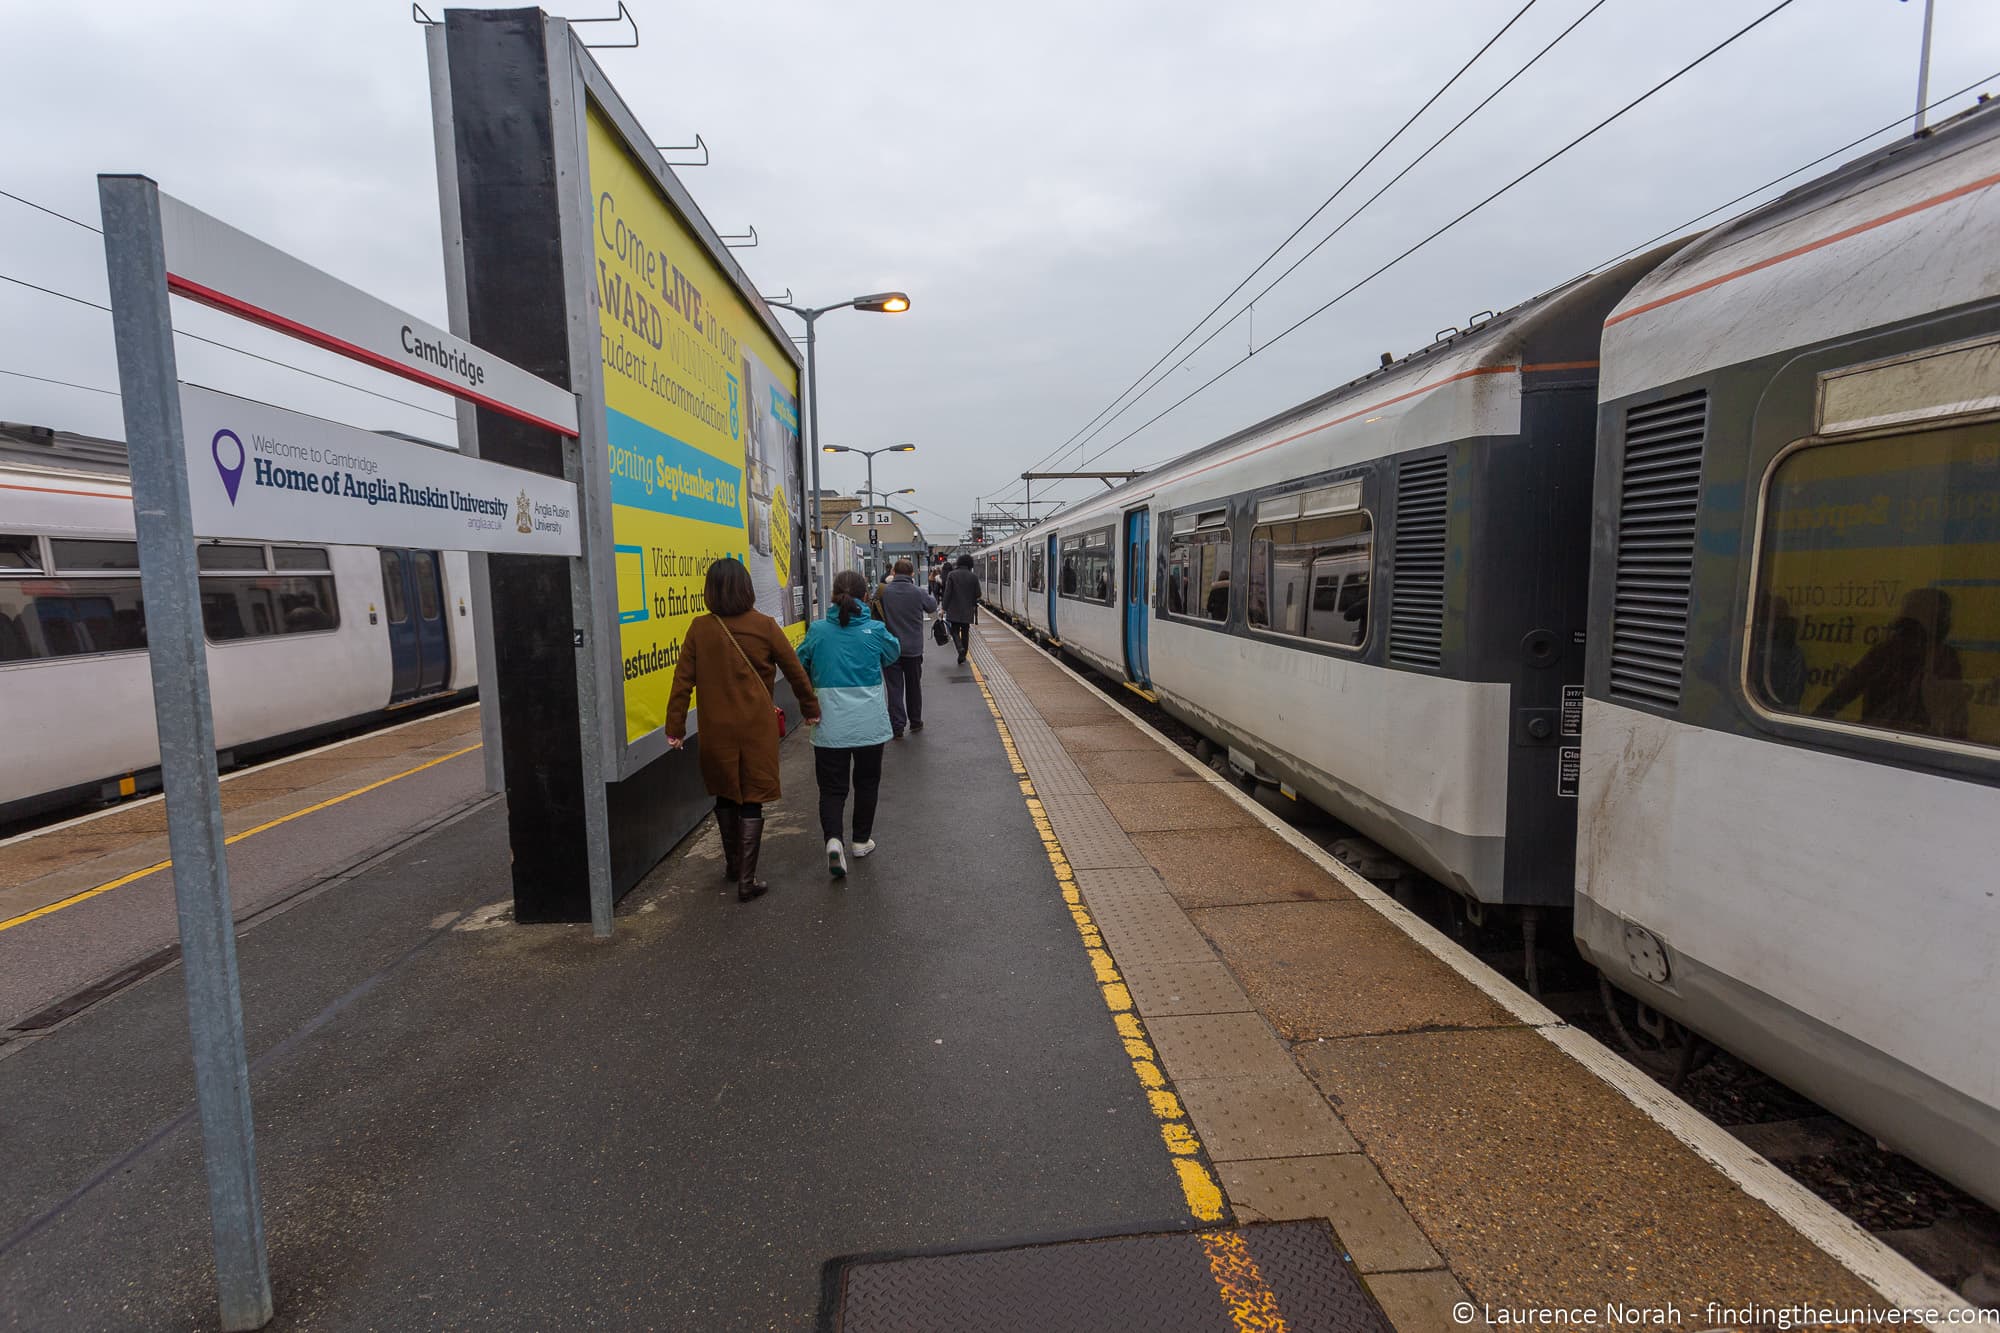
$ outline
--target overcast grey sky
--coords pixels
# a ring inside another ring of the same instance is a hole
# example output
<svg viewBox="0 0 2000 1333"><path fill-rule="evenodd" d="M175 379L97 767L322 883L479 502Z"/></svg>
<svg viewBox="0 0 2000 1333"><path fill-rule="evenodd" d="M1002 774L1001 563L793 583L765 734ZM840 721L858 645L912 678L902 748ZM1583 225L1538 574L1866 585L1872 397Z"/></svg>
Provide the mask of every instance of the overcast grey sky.
<svg viewBox="0 0 2000 1333"><path fill-rule="evenodd" d="M756 227L763 244L737 254L762 287L817 304L892 285L913 294L907 316L836 314L820 324L824 440L867 447L911 439L920 452L882 461L878 486L913 485L932 536L956 536L976 496L992 496L1085 424L1294 227L1516 9L1520 0L1019 3L980 7L877 0L747 0L727 6L632 0L644 42L598 58L657 139L711 144L714 164L680 173L719 231ZM405 3L373 0L209 4L99 0L9 7L7 131L0 139L0 187L94 223L96 171L142 170L188 201L441 324L442 264L423 42ZM1407 352L1482 309L1502 309L1913 108L1921 0L1797 0L1774 19L1545 172L1101 460L1105 467L1155 463L1369 369L1381 351ZM1608 0L1567 40L1255 308L1254 335L1267 338L1767 8L1774 0ZM107 388L116 384L107 316L0 282L0 368ZM1539 0L1510 33L1292 248L1300 252L1592 3ZM449 438L447 421L196 344L181 348L184 378L365 424ZM0 272L100 300L105 286L98 237L0 198ZM1937 0L1933 96L2000 71L2000 6L1989 0ZM0 418L121 435L115 398L0 375ZM445 413L442 398L185 306L179 326L239 342ZM1247 350L1250 332L1240 320L1083 451L1109 445ZM824 483L847 491L862 484L859 459L828 458ZM579 17L615 5L558 7Z"/></svg>

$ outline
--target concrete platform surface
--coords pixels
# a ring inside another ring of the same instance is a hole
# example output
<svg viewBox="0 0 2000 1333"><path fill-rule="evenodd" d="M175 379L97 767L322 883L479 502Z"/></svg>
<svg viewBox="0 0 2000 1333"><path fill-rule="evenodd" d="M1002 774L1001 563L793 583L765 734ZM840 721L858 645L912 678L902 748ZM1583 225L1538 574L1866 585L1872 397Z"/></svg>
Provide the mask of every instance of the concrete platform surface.
<svg viewBox="0 0 2000 1333"><path fill-rule="evenodd" d="M713 833L699 834L624 901L613 941L593 942L586 927L510 925L504 809L494 800L248 931L239 940L278 1328L806 1328L817 1314L822 1265L833 1256L944 1245L985 1248L1077 1235L1193 1228L1177 1169L1101 993L971 673L933 663L924 733L891 746L875 853L838 886L828 881L813 813L811 752L802 735L784 746L785 800L773 807L764 864L775 890L747 906L722 890ZM134 986L0 1063L0 1327L28 1329L212 1328L207 1213L193 1123L181 978L173 969Z"/></svg>

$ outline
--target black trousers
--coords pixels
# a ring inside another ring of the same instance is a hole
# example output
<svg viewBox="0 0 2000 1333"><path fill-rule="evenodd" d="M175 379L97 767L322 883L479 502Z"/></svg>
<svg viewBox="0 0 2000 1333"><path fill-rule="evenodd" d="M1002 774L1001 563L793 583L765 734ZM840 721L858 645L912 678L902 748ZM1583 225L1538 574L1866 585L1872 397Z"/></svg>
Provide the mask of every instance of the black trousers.
<svg viewBox="0 0 2000 1333"><path fill-rule="evenodd" d="M893 729L900 734L910 724L922 722L922 680L923 658L920 654L902 656L895 662L884 666L883 673L888 709Z"/></svg>
<svg viewBox="0 0 2000 1333"><path fill-rule="evenodd" d="M972 626L971 622L963 622L951 621L949 625L950 635L956 647L959 659L963 662L969 653L969 637Z"/></svg>
<svg viewBox="0 0 2000 1333"><path fill-rule="evenodd" d="M762 818L763 814L760 802L739 802L723 797L716 798L716 807L718 811L734 810L748 818Z"/></svg>
<svg viewBox="0 0 2000 1333"><path fill-rule="evenodd" d="M850 765L854 797L853 842L870 841L878 801L884 746L879 744L856 747L815 747L815 764L823 838L833 840L842 838L844 809L850 788Z"/></svg>

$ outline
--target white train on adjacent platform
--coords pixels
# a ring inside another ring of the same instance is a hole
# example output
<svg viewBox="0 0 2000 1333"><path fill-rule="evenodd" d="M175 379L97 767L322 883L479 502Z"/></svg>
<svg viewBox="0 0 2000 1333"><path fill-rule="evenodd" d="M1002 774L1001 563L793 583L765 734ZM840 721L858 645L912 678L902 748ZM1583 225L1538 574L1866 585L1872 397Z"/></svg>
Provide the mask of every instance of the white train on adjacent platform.
<svg viewBox="0 0 2000 1333"><path fill-rule="evenodd" d="M158 753L128 474L121 445L17 427L0 428L0 728L8 761L0 766L0 821L157 785ZM459 552L207 541L199 549L210 684L218 748L234 759L366 721L409 704L471 691L476 679L467 558Z"/></svg>
<svg viewBox="0 0 2000 1333"><path fill-rule="evenodd" d="M984 554L987 599L1038 634L1143 692L1203 734L1243 772L1308 796L1468 900L1508 908L1572 908L1576 943L1615 987L1757 1064L1991 1203L2000 1204L2000 864L2000 192L2000 108L1984 108L1855 162L1709 232L1557 290L1078 506Z"/></svg>

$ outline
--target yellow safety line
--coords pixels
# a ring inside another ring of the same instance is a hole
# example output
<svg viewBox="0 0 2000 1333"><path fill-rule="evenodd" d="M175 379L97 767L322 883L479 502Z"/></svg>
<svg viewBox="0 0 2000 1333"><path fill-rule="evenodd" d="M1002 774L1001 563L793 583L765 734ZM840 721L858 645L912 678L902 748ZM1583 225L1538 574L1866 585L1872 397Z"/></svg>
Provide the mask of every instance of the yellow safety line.
<svg viewBox="0 0 2000 1333"><path fill-rule="evenodd" d="M1105 945L1100 931L1084 905L1071 867L1023 764L1009 730L976 663L971 668L998 729L1000 738L1086 952L1135 1074L1144 1089L1181 1184L1190 1211L1197 1220L1214 1223L1224 1217L1222 1192L1208 1170L1198 1159L1200 1144L1177 1096L1169 1088L1127 988Z"/></svg>
<svg viewBox="0 0 2000 1333"><path fill-rule="evenodd" d="M1287 1325L1278 1306L1275 1295L1266 1282L1241 1232L1237 1231L1202 1232L1201 1240L1210 1265L1211 1274L1239 1333L1286 1333Z"/></svg>
<svg viewBox="0 0 2000 1333"><path fill-rule="evenodd" d="M225 846L233 845L245 839L309 814L328 808L479 749L480 743L469 746L267 822L225 838ZM129 884L172 866L172 860L168 859L12 918L0 922L0 933L22 925Z"/></svg>

